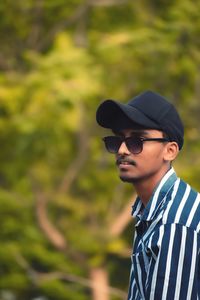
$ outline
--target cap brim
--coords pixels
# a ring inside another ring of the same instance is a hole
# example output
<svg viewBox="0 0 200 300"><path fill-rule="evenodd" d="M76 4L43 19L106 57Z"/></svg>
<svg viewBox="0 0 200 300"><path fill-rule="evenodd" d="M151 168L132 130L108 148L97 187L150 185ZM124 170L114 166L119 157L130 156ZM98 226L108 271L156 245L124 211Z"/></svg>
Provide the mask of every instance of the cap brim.
<svg viewBox="0 0 200 300"><path fill-rule="evenodd" d="M144 115L144 114L134 107L128 104L123 104L111 99L108 99L101 103L97 110L96 117L96 119L99 125L105 128L108 128L113 129L117 127L120 127L119 121L121 117L127 117L130 121L146 128L159 129L159 128L158 124Z"/></svg>

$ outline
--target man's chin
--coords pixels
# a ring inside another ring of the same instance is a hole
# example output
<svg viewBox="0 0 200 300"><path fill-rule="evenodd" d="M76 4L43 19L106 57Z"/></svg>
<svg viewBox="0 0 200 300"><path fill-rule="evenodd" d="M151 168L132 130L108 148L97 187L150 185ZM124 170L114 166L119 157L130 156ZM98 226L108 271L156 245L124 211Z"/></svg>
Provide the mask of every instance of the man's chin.
<svg viewBox="0 0 200 300"><path fill-rule="evenodd" d="M124 175L121 175L119 176L122 181L125 182L132 183L137 182L137 179L135 178Z"/></svg>

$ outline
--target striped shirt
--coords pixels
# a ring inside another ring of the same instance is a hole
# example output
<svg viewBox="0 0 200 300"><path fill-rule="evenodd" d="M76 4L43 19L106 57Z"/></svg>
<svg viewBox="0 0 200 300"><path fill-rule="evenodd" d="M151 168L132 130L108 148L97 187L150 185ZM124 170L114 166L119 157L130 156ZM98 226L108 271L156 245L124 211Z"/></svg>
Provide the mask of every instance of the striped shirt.
<svg viewBox="0 0 200 300"><path fill-rule="evenodd" d="M136 219L134 242L131 267L128 300L196 300L200 300L200 194L195 191L186 183L178 178L173 168L171 168L162 179L156 188L146 207L144 207L139 197L137 198L133 208L132 214Z"/></svg>

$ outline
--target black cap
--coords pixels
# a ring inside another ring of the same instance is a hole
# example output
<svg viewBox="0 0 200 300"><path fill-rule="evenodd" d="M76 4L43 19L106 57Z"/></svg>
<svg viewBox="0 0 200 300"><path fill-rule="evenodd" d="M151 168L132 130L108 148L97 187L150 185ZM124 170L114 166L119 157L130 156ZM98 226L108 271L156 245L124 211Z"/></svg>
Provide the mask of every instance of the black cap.
<svg viewBox="0 0 200 300"><path fill-rule="evenodd" d="M145 92L137 96L131 100L126 104L121 103L115 100L108 99L101 103L97 110L96 119L99 125L105 128L109 128L113 130L118 129L135 127L136 123L137 124L145 128L161 130L166 133L170 140L177 142L180 150L183 146L184 138L184 129L183 124L177 111L173 104L169 102L162 96L154 92L150 91L145 91Z"/></svg>

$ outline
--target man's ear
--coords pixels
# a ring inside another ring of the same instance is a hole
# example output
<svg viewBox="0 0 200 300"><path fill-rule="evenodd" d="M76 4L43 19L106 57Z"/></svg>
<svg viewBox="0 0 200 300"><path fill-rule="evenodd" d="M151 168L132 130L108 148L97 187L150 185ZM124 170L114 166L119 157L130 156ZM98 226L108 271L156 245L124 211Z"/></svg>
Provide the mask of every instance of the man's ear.
<svg viewBox="0 0 200 300"><path fill-rule="evenodd" d="M175 159L177 156L179 152L179 148L177 143L175 142L168 142L165 147L164 153L164 157L163 157L165 161L171 161L175 160Z"/></svg>

